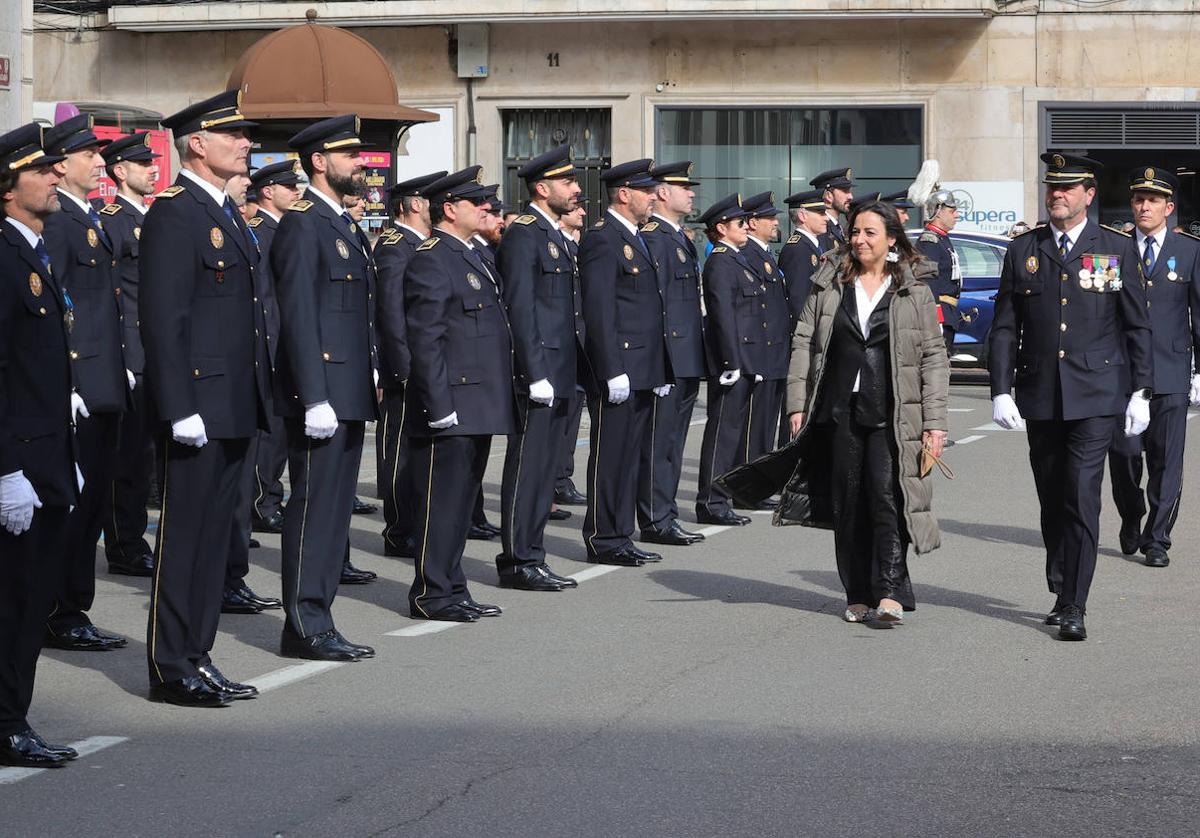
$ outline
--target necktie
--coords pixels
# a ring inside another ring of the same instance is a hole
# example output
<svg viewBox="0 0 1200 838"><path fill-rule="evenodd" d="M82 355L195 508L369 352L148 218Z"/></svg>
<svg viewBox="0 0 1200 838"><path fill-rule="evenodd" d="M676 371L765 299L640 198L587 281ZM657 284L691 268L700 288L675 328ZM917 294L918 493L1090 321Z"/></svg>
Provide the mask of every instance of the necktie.
<svg viewBox="0 0 1200 838"><path fill-rule="evenodd" d="M47 273L52 275L52 271L49 254L43 239L39 237L35 247L35 251Z"/></svg>
<svg viewBox="0 0 1200 838"><path fill-rule="evenodd" d="M1153 270L1155 262L1154 248L1155 242L1155 238L1149 237L1145 241L1144 262L1145 272L1148 276Z"/></svg>
<svg viewBox="0 0 1200 838"><path fill-rule="evenodd" d="M1070 249L1070 240L1067 234L1063 233L1060 238L1059 243L1060 256L1066 257Z"/></svg>
<svg viewBox="0 0 1200 838"><path fill-rule="evenodd" d="M89 218L102 241L111 248L111 246L107 235L103 229L100 217L94 207L89 206L88 212Z"/></svg>
<svg viewBox="0 0 1200 838"><path fill-rule="evenodd" d="M635 233L635 237L644 255L652 262L653 261L648 248L640 232L641 231Z"/></svg>

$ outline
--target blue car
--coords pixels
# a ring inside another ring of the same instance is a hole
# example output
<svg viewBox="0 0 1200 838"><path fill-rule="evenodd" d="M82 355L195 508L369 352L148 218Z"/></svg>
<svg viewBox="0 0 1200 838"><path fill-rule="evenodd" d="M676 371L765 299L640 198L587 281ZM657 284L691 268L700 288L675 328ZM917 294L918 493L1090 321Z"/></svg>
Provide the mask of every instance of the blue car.
<svg viewBox="0 0 1200 838"><path fill-rule="evenodd" d="M955 352L951 359L955 366L986 367L986 340L994 317L994 300L999 287L1002 265L1010 240L1004 236L964 231L951 231L950 237L957 253L963 276L963 286L960 298L960 311L967 321L957 333L955 340ZM909 236L915 241L922 230L908 230Z"/></svg>

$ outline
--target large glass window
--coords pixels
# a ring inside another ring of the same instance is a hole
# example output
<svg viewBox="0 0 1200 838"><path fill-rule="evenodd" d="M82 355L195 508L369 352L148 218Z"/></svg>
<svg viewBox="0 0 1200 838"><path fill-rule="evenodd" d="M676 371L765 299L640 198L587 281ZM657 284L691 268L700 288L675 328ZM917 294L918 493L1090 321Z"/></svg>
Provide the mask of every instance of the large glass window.
<svg viewBox="0 0 1200 838"><path fill-rule="evenodd" d="M922 161L922 112L920 107L796 108L663 108L658 109L656 161L693 160L695 179L701 182L697 188L696 213L733 191L745 196L769 190L775 191L777 207L788 194L809 189L808 181L821 171L850 166L856 185L856 195L893 192L909 187Z"/></svg>

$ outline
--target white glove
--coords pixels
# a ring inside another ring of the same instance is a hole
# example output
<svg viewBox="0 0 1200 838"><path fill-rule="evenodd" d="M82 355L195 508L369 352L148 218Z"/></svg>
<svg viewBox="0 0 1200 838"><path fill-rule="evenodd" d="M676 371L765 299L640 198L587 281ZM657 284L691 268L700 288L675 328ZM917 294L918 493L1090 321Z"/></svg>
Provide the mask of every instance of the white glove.
<svg viewBox="0 0 1200 838"><path fill-rule="evenodd" d="M530 384L529 389L529 396L531 400L549 407L553 405L554 397L554 388L548 379L543 378Z"/></svg>
<svg viewBox="0 0 1200 838"><path fill-rule="evenodd" d="M673 384L665 384L658 387L652 388L652 390L655 396L661 398L668 396L673 388Z"/></svg>
<svg viewBox="0 0 1200 838"><path fill-rule="evenodd" d="M763 380L763 376L759 374L755 374L754 379L754 383L761 383Z"/></svg>
<svg viewBox="0 0 1200 838"><path fill-rule="evenodd" d="M1010 430L1019 430L1025 428L1025 423L1012 397L1006 393L993 397L993 421L1003 428Z"/></svg>
<svg viewBox="0 0 1200 838"><path fill-rule="evenodd" d="M379 389L379 384L380 378L378 369L374 368L372 369L373 377L373 382L376 389Z"/></svg>
<svg viewBox="0 0 1200 838"><path fill-rule="evenodd" d="M126 370L128 386L132 392L136 386L136 380L133 372L127 369Z"/></svg>
<svg viewBox="0 0 1200 838"><path fill-rule="evenodd" d="M84 476L77 462L74 466L78 492L82 493L85 482Z"/></svg>
<svg viewBox="0 0 1200 838"><path fill-rule="evenodd" d="M741 376L740 368L721 373L718 380L721 385L726 386L731 386L739 381Z"/></svg>
<svg viewBox="0 0 1200 838"><path fill-rule="evenodd" d="M613 404L618 404L622 403L628 399L630 395L630 382L627 374L621 374L607 381L608 391L609 389L608 401Z"/></svg>
<svg viewBox="0 0 1200 838"><path fill-rule="evenodd" d="M182 444L202 448L208 440L203 419L198 413L172 423L172 433L174 440Z"/></svg>
<svg viewBox="0 0 1200 838"><path fill-rule="evenodd" d="M1127 437L1137 436L1146 430L1150 421L1150 401L1136 392L1131 397L1125 412L1125 425L1124 432Z"/></svg>
<svg viewBox="0 0 1200 838"><path fill-rule="evenodd" d="M70 403L72 415L72 422L76 424L80 417L86 418L90 418L90 414L83 399L78 393L73 391L70 397Z"/></svg>
<svg viewBox="0 0 1200 838"><path fill-rule="evenodd" d="M330 439L336 434L338 423L336 413L326 400L306 407L305 418L305 435L313 439Z"/></svg>
<svg viewBox="0 0 1200 838"><path fill-rule="evenodd" d="M458 420L456 411L442 419L434 421L428 422L429 428L441 430L449 428L458 424Z"/></svg>
<svg viewBox="0 0 1200 838"><path fill-rule="evenodd" d="M1194 374L1191 378L1189 401L1192 406L1200 405L1200 374Z"/></svg>
<svg viewBox="0 0 1200 838"><path fill-rule="evenodd" d="M20 535L30 528L35 509L43 507L41 502L30 482L25 477L22 470L17 471L0 477L0 525L13 535Z"/></svg>

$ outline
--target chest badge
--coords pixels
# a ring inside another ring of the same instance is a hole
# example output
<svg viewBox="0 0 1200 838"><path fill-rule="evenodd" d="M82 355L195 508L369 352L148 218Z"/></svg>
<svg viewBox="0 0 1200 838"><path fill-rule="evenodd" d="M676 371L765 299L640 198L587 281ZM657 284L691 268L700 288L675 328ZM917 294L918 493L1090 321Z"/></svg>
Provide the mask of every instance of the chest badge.
<svg viewBox="0 0 1200 838"><path fill-rule="evenodd" d="M557 260L560 256L560 252L557 246L554 242L547 242L547 250L551 258Z"/></svg>
<svg viewBox="0 0 1200 838"><path fill-rule="evenodd" d="M744 270L743 272L746 279L751 282L755 282L755 278L749 270Z"/></svg>
<svg viewBox="0 0 1200 838"><path fill-rule="evenodd" d="M624 256L627 260L633 260L634 252L631 246L626 243L623 248L623 252Z"/></svg>
<svg viewBox="0 0 1200 838"><path fill-rule="evenodd" d="M336 239L335 247L340 257L345 260L349 258L349 250L344 240L340 239Z"/></svg>
<svg viewBox="0 0 1200 838"><path fill-rule="evenodd" d="M1038 271L1039 263L1036 256L1031 256L1026 259L1025 265L1029 273L1034 274Z"/></svg>
<svg viewBox="0 0 1200 838"><path fill-rule="evenodd" d="M89 227L87 230L87 240L90 247L95 248L98 246L98 236L96 230Z"/></svg>
<svg viewBox="0 0 1200 838"><path fill-rule="evenodd" d="M677 252L676 250L678 260L682 263L686 263L687 258L685 252L682 248L677 248Z"/></svg>
<svg viewBox="0 0 1200 838"><path fill-rule="evenodd" d="M29 281L29 287L32 294L36 297L40 297L43 292L43 284L39 274L30 272Z"/></svg>
<svg viewBox="0 0 1200 838"><path fill-rule="evenodd" d="M811 254L811 262L814 267L818 265L818 258L816 254ZM1035 265L1036 266L1036 260L1031 257ZM1036 270L1036 267L1034 269Z"/></svg>
<svg viewBox="0 0 1200 838"><path fill-rule="evenodd" d="M764 260L764 269L768 276L773 273L773 269L770 263Z"/></svg>
<svg viewBox="0 0 1200 838"><path fill-rule="evenodd" d="M224 237L222 231L217 227L212 227L210 231L210 242L215 249L221 249L224 243Z"/></svg>
<svg viewBox="0 0 1200 838"><path fill-rule="evenodd" d="M472 289L477 291L481 289L482 285L479 277L474 272L468 272L466 276L467 283L469 284Z"/></svg>
<svg viewBox="0 0 1200 838"><path fill-rule="evenodd" d="M135 239L140 240L141 231L141 227L139 226L133 228L133 232Z"/></svg>

